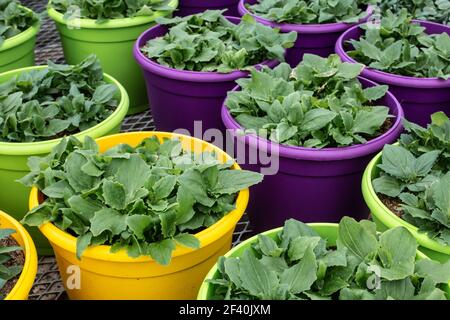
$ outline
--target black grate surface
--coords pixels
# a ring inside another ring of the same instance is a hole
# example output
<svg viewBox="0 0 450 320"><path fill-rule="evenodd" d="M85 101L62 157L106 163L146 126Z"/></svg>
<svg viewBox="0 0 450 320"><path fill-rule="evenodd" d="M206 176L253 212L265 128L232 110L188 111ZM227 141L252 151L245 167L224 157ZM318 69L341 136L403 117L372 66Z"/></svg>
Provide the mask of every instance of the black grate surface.
<svg viewBox="0 0 450 320"><path fill-rule="evenodd" d="M62 284L54 257L41 257L39 260L39 268L35 283L29 296L30 300L51 300L68 299ZM54 24L49 17L45 15L41 28L37 38L36 52L36 65L46 64L47 59L59 63L64 63L64 57L58 34ZM154 130L153 120L150 111L127 117L126 117L122 125L122 132L139 131L150 131ZM233 239L233 247L252 235L247 216L245 214L242 219L237 225ZM21 0L22 4L32 9L36 12L45 12L47 0Z"/></svg>

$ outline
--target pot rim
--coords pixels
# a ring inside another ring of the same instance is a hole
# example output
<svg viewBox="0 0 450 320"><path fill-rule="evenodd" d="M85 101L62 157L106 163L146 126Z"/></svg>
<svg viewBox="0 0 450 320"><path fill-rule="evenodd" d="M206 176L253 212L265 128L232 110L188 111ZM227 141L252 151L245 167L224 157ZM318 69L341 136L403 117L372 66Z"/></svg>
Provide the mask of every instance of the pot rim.
<svg viewBox="0 0 450 320"><path fill-rule="evenodd" d="M18 34L12 37L5 40L2 46L0 46L0 53L3 53L2 52L18 46L28 41L32 38L36 36L39 30L41 25L40 21L38 21L25 30ZM19 6L29 11L33 12L32 10L24 6L21 5Z"/></svg>
<svg viewBox="0 0 450 320"><path fill-rule="evenodd" d="M249 73L248 71L237 70L227 73L196 71L181 70L161 65L155 61L145 56L140 49L148 41L156 37L148 35L156 31L167 28L165 26L155 25L141 34L135 43L133 50L133 54L137 62L144 70L166 78L183 81L198 82L220 82L233 81L240 78L247 77ZM272 68L279 63L278 60L272 59L274 60L267 60L253 66L258 68L263 65L267 65ZM225 16L225 18L232 22L237 23L242 19L239 17Z"/></svg>
<svg viewBox="0 0 450 320"><path fill-rule="evenodd" d="M228 232L233 229L244 213L249 200L249 189L244 189L239 192L235 203L237 208L227 214L221 219L211 226L195 234L200 241L202 247L206 247L221 238ZM96 139L99 143L106 140L120 140L116 143L126 143L127 137L135 136L144 138L152 136L173 138L187 139L215 151L219 157L225 157L225 159L234 161L232 168L235 170L241 170L240 166L224 151L213 145L194 137L173 133L153 131L137 132L121 133L103 137ZM130 258L124 248L116 253L110 253L111 246L103 245L94 247L88 247L81 257L83 258L115 262L138 263L155 261L151 257L143 256L136 258ZM53 223L47 222L39 227L40 230L50 242L75 255L77 238L62 230L56 227ZM172 254L172 259L181 256L189 254L194 251L199 250L180 246L178 243L176 248ZM31 209L39 205L39 192L37 188L33 187L30 193L29 202L29 208Z"/></svg>
<svg viewBox="0 0 450 320"><path fill-rule="evenodd" d="M274 21L268 20L257 15L251 12L246 8L245 4L248 3L248 0L240 0L238 6L238 11L241 16L249 14L253 17L259 22L272 27L277 28L284 32L295 31L299 33L308 34L333 33L342 32L347 29L351 26L365 21L372 15L373 11L373 7L369 5L366 10L366 15L357 22L355 23L349 23L341 22L318 24L302 24L282 23L278 23Z"/></svg>
<svg viewBox="0 0 450 320"><path fill-rule="evenodd" d="M269 140L254 134L247 134L244 136L237 134L236 138L245 140L245 144L249 145L253 148L278 154L282 157L301 160L320 161L335 161L351 159L361 157L379 151L383 145L392 141L391 137L399 135L403 128L401 121L404 117L404 112L399 102L391 92L387 91L388 98L392 100L394 104L394 108L398 113L392 126L383 134L363 144L359 144L346 147L339 147L318 149L283 145ZM225 103L226 99L222 106L221 115L222 121L227 129L238 130L244 129L234 118L229 111ZM357 79L365 81L374 86L379 84L360 76ZM241 86L237 86L231 91L238 91Z"/></svg>
<svg viewBox="0 0 450 320"><path fill-rule="evenodd" d="M208 273L203 281L198 294L198 300L209 300L208 291L211 285L205 281L208 280L213 279L218 270L217 262L211 269ZM257 234L246 240L230 250L223 257L232 257L235 253L243 248L250 246L252 243L256 242L258 238ZM336 230L337 233L338 223L307 223L308 226L310 226L317 231L317 229L327 230ZM274 229L272 229L258 234L269 236L280 232L284 227L279 227ZM418 249L416 251L416 257L420 259L430 259Z"/></svg>
<svg viewBox="0 0 450 320"><path fill-rule="evenodd" d="M15 219L4 212L0 210L0 227L2 220L4 220L11 224L17 233L12 236L20 237L24 244L23 247L25 257L25 261L21 273L17 282L11 291L6 295L5 300L24 300L27 298L28 294L32 287L36 276L38 265L38 260L35 246L31 237L24 227Z"/></svg>
<svg viewBox="0 0 450 320"><path fill-rule="evenodd" d="M114 78L108 74L104 73L105 80L110 83L115 84L118 88L121 99L118 105L112 114L101 122L90 128L72 135L79 138L87 135L91 136L100 131L110 132L114 128L119 125L127 113L129 106L129 97L124 87ZM14 143L8 142L0 142L0 155L13 155L17 156L26 155L35 155L50 152L55 145L60 142L62 138L33 142ZM0 74L0 76L9 75L14 75L35 70L41 70L47 68L47 64L42 66L36 66L23 68L10 71Z"/></svg>
<svg viewBox="0 0 450 320"><path fill-rule="evenodd" d="M379 152L369 163L363 175L362 184L362 191L364 199L372 214L376 216L381 222L389 228L392 228L398 226L404 226L413 234L420 246L445 254L450 255L450 246L446 246L428 237L426 233L419 232L419 229L415 226L407 222L396 215L388 208L384 204L380 199L374 189L372 183L372 175L373 175L377 165L381 160L382 152Z"/></svg>
<svg viewBox="0 0 450 320"><path fill-rule="evenodd" d="M446 88L450 87L450 80L445 80L435 77L432 78L426 77L421 78L394 74L374 69L365 65L361 75L379 82L403 87L422 88L428 88L432 89L437 88ZM343 33L336 42L335 49L336 53L345 61L353 63L360 63L349 56L345 50L343 45L350 33L354 32L354 30L367 23L361 23L350 28ZM413 22L425 27L426 28L431 26L440 27L442 28L443 32L447 32L450 36L450 26L443 25L438 23L422 20L413 20Z"/></svg>
<svg viewBox="0 0 450 320"><path fill-rule="evenodd" d="M71 25L78 26L82 29L115 29L131 27L146 24L153 21L157 18L165 15L163 11L155 11L153 15L149 16L139 16L128 18L109 19L106 23L97 24L95 19L87 19L85 18L79 19L68 20L64 19L64 14L54 9L51 5L51 0L50 0L47 7L47 12L50 18L52 18L57 23L70 26ZM171 0L168 5L172 7L175 11L178 6L180 0Z"/></svg>

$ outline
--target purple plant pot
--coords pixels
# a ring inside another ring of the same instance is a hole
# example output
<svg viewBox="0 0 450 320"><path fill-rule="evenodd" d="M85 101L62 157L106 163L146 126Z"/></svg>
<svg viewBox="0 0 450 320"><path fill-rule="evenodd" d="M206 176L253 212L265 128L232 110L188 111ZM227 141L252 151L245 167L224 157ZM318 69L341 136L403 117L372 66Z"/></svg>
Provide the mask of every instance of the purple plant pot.
<svg viewBox="0 0 450 320"><path fill-rule="evenodd" d="M235 121L225 104L222 107L222 119L229 133L233 137L235 150L234 156L243 168L257 172L274 165L269 163L260 155L268 154L274 159L278 158L278 173L271 175L265 175L263 182L251 188L251 200L247 209L252 227L257 233L283 225L286 219L293 218L306 222L339 222L343 215L351 216L357 219L368 218L369 210L366 206L361 191L361 183L363 171L375 154L379 152L385 144L390 144L397 140L403 128L401 122L403 111L395 96L389 92L376 103L388 106L391 114L395 116L392 127L384 134L364 144L347 147L318 149L284 146L267 140L254 134L242 135L242 127ZM359 78L364 87L370 87L377 84L367 79ZM239 90L238 86L233 90Z"/></svg>
<svg viewBox="0 0 450 320"><path fill-rule="evenodd" d="M381 84L385 84L389 86L389 90L394 94L401 104L408 120L424 126L430 122L430 115L438 111L443 111L450 116L450 80L446 80L435 78L419 78L403 76L393 74L366 67L362 72L362 76ZM355 63L358 62L348 55L346 51L347 47L346 42L352 39L359 39L363 32L359 25L351 28L341 35L336 44L335 52L345 61ZM415 21L425 27L428 34L433 34L445 32L450 33L450 26L424 21Z"/></svg>
<svg viewBox="0 0 450 320"><path fill-rule="evenodd" d="M189 134L200 138L207 129L215 129L224 130L220 115L221 106L228 92L236 85L235 80L248 76L248 72L236 71L226 74L215 72L203 72L183 71L163 66L141 54L140 48L144 46L148 40L162 36L167 33L167 26L156 25L142 34L138 39L133 50L134 57L143 70L146 83L148 96L156 129L160 131L172 132L177 129L189 130ZM260 63L271 67L277 66L278 61L273 60ZM226 17L232 22L239 23L240 18L232 17ZM201 121L201 128L194 129L196 121Z"/></svg>
<svg viewBox="0 0 450 320"><path fill-rule="evenodd" d="M179 8L176 12L175 15L184 17L190 15L202 12L206 10L217 10L228 9L224 14L228 16L233 16L240 17L237 9L237 5L239 0L179 0Z"/></svg>
<svg viewBox="0 0 450 320"><path fill-rule="evenodd" d="M298 34L297 40L294 46L286 50L286 61L293 67L297 66L302 59L304 54L307 53L315 54L323 57L327 57L334 52L334 48L337 40L341 34L355 24L341 23L315 24L310 24L306 25L296 24L278 23L264 19L251 13L246 7L246 4L255 4L258 0L239 0L238 10L240 15L251 14L258 22L275 28L279 28L282 32L287 33L293 31L297 32ZM373 9L370 5L367 9L367 16L359 21L361 22L366 22L372 13Z"/></svg>

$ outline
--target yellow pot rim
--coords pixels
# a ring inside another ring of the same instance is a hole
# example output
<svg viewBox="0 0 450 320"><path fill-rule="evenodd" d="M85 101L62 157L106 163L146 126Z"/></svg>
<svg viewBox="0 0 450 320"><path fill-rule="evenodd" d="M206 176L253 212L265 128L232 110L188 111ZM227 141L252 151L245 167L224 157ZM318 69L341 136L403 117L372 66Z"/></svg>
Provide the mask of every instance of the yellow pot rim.
<svg viewBox="0 0 450 320"><path fill-rule="evenodd" d="M120 97L119 103L114 111L110 116L94 126L90 128L72 135L78 138L99 134L97 132L105 130L107 132L117 126L127 114L129 106L129 97L125 89L118 80L106 73L103 74L106 81L115 85L118 89ZM54 139L35 142L0 142L0 155L34 155L38 154L49 153L54 146L60 142L62 138L58 138ZM48 68L47 64L40 66L34 66L8 71L0 74L2 76L17 75L35 70L40 70Z"/></svg>
<svg viewBox="0 0 450 320"><path fill-rule="evenodd" d="M0 224L3 219L12 225L16 232L13 236L19 237L24 242L23 248L25 256L25 262L20 277L15 285L5 298L5 300L23 300L27 299L29 291L30 291L34 282L36 276L38 265L38 260L35 246L31 237L24 227L16 220L4 212L0 210Z"/></svg>
<svg viewBox="0 0 450 320"><path fill-rule="evenodd" d="M249 190L245 189L240 191L236 200L236 208L213 225L194 235L200 240L201 247L208 246L227 234L230 230L234 228L243 215L249 200ZM125 249L123 249L116 253L110 253L111 246L103 245L93 247L88 247L81 257L115 262L132 263L138 263L155 261L152 258L145 256L134 258L129 257ZM150 136L186 139L200 143L205 146L214 151L219 155L225 156L226 160L234 160L220 148L199 139L179 134L162 132L149 132L133 132L117 134L96 139L98 143L111 139L119 141L118 143L126 143L126 136L139 136L143 139ZM62 230L57 227L52 223L48 222L39 227L40 230L50 242L55 244L67 251L75 254L77 238ZM39 192L37 188L33 187L30 194L29 203L29 208L32 209L39 205ZM178 245L171 256L173 258L188 254L196 250ZM235 162L232 168L236 170L241 170L240 166Z"/></svg>
<svg viewBox="0 0 450 320"><path fill-rule="evenodd" d="M5 51L17 46L21 45L21 44L26 42L37 34L40 28L40 23L38 20L37 22L25 30L18 34L12 37L5 40L3 44L0 48L0 52ZM20 6L28 11L32 11L32 10L24 6Z"/></svg>
<svg viewBox="0 0 450 320"><path fill-rule="evenodd" d="M78 26L83 29L114 29L130 27L136 26L153 22L156 18L160 17L165 16L164 11L155 11L154 15L148 16L138 16L130 18L126 18L110 19L106 22L102 23L96 23L96 19L89 19L83 18L70 20L70 23L68 23L68 19L64 19L64 14L57 11L51 5L51 1L48 2L47 12L50 18L51 18L56 22L60 24L67 25L74 25ZM167 4L175 10L178 6L180 0L173 0Z"/></svg>

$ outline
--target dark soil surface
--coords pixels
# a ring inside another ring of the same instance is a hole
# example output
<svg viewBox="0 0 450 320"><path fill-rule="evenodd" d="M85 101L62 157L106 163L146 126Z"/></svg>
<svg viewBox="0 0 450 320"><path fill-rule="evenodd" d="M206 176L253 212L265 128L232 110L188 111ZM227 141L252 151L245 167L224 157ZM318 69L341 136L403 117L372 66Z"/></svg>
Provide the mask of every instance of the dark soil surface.
<svg viewBox="0 0 450 320"><path fill-rule="evenodd" d="M23 250L14 251L9 253L12 258L4 264L8 267L15 265L23 266L25 262L25 256ZM15 277L7 282L1 290L0 288L0 294L5 296L13 289L19 278L20 274ZM11 237L7 237L7 238L0 240L0 247L4 247L21 246Z"/></svg>
<svg viewBox="0 0 450 320"><path fill-rule="evenodd" d="M399 217L401 218L403 214L403 212L400 206L401 205L401 201L398 199L386 196L387 195L377 194L380 199L387 208L389 209Z"/></svg>

